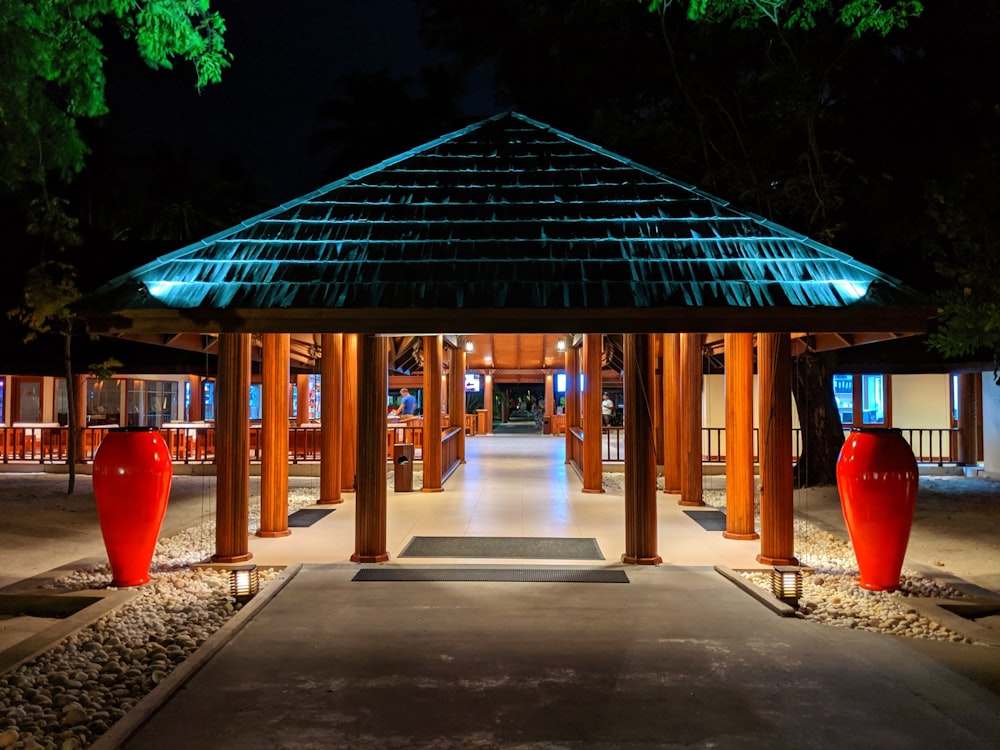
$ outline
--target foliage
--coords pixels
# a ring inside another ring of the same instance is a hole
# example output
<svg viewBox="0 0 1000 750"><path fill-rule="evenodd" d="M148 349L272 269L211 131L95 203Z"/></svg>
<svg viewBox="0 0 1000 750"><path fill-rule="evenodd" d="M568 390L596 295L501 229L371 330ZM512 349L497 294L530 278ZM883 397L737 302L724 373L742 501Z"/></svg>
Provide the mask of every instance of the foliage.
<svg viewBox="0 0 1000 750"><path fill-rule="evenodd" d="M834 20L851 30L856 38L871 31L884 36L894 29L905 28L908 22L922 13L923 5L917 0L896 0L892 2L877 0L849 0L838 2L834 0L688 0L687 15L691 21L715 23L728 21L738 28L753 28L764 22L789 30L811 31L825 20ZM673 4L675 0L648 0L649 10L657 10Z"/></svg>
<svg viewBox="0 0 1000 750"><path fill-rule="evenodd" d="M993 218L992 209L1000 198L1000 189L996 184L994 167L997 161L989 148L981 149L979 163L962 175L958 182L946 188L935 182L928 191L929 214L936 222L938 238L933 255L936 272L949 282L935 296L939 309L939 326L929 337L929 346L947 358L993 356L995 380L1000 384L1000 253L995 245L999 228Z"/></svg>
<svg viewBox="0 0 1000 750"><path fill-rule="evenodd" d="M103 34L107 25L134 42L141 57L153 68L172 68L175 58L193 63L196 87L219 81L231 58L224 45L225 23L219 14L211 11L207 0L7 0L0 4L0 121L5 145L0 154L0 186L13 191L26 184L44 184L49 172L68 183L81 169L88 151L77 126L79 118L95 118L106 114Z"/></svg>

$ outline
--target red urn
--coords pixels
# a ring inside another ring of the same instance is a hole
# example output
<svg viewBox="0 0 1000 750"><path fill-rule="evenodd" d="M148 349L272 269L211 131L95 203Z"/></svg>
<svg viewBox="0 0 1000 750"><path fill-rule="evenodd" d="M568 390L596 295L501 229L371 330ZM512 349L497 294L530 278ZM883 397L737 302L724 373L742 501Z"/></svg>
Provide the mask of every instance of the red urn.
<svg viewBox="0 0 1000 750"><path fill-rule="evenodd" d="M872 590L894 591L899 588L901 572L915 511L918 486L918 467L911 449L898 429L880 428L857 428L851 430L838 459L836 472L838 489L845 521L854 549L859 569L861 587Z"/></svg>
<svg viewBox="0 0 1000 750"><path fill-rule="evenodd" d="M93 465L93 486L99 522L112 570L112 586L121 587L136 586L148 583L150 566L166 510L172 476L172 464L167 445L155 427L127 427L110 431L102 441L95 455Z"/></svg>

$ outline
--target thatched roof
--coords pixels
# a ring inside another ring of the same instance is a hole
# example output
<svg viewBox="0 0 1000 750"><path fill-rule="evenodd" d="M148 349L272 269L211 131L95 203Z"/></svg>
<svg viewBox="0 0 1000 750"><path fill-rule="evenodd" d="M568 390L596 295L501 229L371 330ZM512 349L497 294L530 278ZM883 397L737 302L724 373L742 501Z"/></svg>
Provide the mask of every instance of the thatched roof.
<svg viewBox="0 0 1000 750"><path fill-rule="evenodd" d="M112 280L84 300L95 329L110 332L330 332L419 333L739 331L922 331L932 310L927 301L892 278L833 249L611 152L513 112L492 117L347 177Z"/></svg>

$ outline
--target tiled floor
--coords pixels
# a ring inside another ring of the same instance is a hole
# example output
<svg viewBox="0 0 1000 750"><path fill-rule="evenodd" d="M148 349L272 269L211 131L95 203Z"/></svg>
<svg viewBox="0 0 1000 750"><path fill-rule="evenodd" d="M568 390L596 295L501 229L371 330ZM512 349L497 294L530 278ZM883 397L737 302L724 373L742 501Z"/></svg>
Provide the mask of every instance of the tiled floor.
<svg viewBox="0 0 1000 750"><path fill-rule="evenodd" d="M442 492L423 493L415 479L413 492L394 492L390 481L388 493L387 548L391 564L518 563L509 559L504 560L398 557L413 536L530 536L595 538L604 555L604 565L617 565L624 550L624 492L615 488L600 494L583 493L576 473L564 462L565 439L541 434L497 435L472 437L466 441L467 462L448 479ZM755 559L760 542L725 540L718 531L705 531L677 505L678 496L658 493L658 551L665 565L724 565L736 569L762 568ZM354 495L347 495L331 514L309 528L293 528L291 536L271 539L251 538L250 549L257 565L348 561L354 550ZM566 564L571 561L529 560L531 564Z"/></svg>

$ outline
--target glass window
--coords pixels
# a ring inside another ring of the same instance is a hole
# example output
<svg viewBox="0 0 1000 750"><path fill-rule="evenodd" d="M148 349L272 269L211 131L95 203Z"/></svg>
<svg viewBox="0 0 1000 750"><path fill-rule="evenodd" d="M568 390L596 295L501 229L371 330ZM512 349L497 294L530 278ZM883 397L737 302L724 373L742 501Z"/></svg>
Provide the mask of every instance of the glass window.
<svg viewBox="0 0 1000 750"><path fill-rule="evenodd" d="M215 420L214 413L214 381L206 380L203 385L203 410L204 420L211 421Z"/></svg>
<svg viewBox="0 0 1000 750"><path fill-rule="evenodd" d="M175 420L179 405L178 400L179 393L178 384L173 381L150 381L134 379L129 381L126 399L128 414L127 424L131 426L141 426L160 427L164 422Z"/></svg>
<svg viewBox="0 0 1000 750"><path fill-rule="evenodd" d="M117 379L87 379L86 394L86 416L88 425L115 425L120 424L121 393L121 381Z"/></svg>
<svg viewBox="0 0 1000 750"><path fill-rule="evenodd" d="M874 375L861 375L861 381L863 422L867 425L885 425L885 376L881 374Z"/></svg>
<svg viewBox="0 0 1000 750"><path fill-rule="evenodd" d="M833 379L834 394L837 406L840 413L840 417L842 425L851 425L854 421L854 393L853 376L848 374L834 374Z"/></svg>
<svg viewBox="0 0 1000 750"><path fill-rule="evenodd" d="M261 420L262 416L261 407L261 384L251 384L250 388L249 403L249 420Z"/></svg>
<svg viewBox="0 0 1000 750"><path fill-rule="evenodd" d="M4 424L6 421L6 417L4 408L5 406L5 390L6 378L0 376L0 424Z"/></svg>

